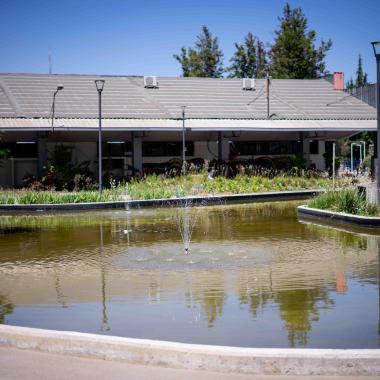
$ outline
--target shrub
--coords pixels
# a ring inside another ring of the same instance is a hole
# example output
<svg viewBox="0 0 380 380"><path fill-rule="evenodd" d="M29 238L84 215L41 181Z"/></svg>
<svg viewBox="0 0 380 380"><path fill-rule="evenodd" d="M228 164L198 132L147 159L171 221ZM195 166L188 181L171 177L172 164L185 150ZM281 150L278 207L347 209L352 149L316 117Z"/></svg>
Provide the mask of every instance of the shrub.
<svg viewBox="0 0 380 380"><path fill-rule="evenodd" d="M308 202L308 206L313 208L330 210L338 212L342 212L356 215L377 216L380 214L380 207L374 204L367 204L365 194L359 192L357 188L348 188L337 191L328 191L325 193L319 195L315 198Z"/></svg>

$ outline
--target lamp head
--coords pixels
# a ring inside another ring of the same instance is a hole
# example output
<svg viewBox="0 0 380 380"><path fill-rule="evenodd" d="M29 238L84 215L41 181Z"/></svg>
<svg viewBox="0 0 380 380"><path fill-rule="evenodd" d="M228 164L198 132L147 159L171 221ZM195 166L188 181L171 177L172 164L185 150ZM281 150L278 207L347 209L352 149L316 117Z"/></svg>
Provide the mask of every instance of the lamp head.
<svg viewBox="0 0 380 380"><path fill-rule="evenodd" d="M99 79L97 80L95 80L95 84L98 92L101 93L103 90L105 82L105 80Z"/></svg>
<svg viewBox="0 0 380 380"><path fill-rule="evenodd" d="M380 41L373 41L375 42L371 42L372 46L373 46L374 54L377 59L380 59Z"/></svg>
<svg viewBox="0 0 380 380"><path fill-rule="evenodd" d="M64 86L60 84L57 86L57 91L63 90L64 88Z"/></svg>

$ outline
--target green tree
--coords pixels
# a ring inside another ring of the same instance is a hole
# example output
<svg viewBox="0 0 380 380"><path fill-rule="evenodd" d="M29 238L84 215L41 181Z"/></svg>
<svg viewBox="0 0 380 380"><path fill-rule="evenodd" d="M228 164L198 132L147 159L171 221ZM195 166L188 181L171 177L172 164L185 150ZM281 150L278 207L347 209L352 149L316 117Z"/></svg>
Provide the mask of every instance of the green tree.
<svg viewBox="0 0 380 380"><path fill-rule="evenodd" d="M322 40L319 47L315 47L316 36L316 32L308 28L308 21L302 9L298 8L292 9L288 3L284 6L283 17L279 17L280 26L275 32L275 40L269 53L271 61L271 74L274 78L285 79L306 79L317 78L326 73L325 55L332 45L332 41L330 39L326 42Z"/></svg>
<svg viewBox="0 0 380 380"><path fill-rule="evenodd" d="M229 73L228 77L233 78L262 78L265 76L267 60L265 48L263 43L251 33L249 32L245 38L244 43L241 44L235 43L236 50L230 61L231 65L226 69Z"/></svg>
<svg viewBox="0 0 380 380"><path fill-rule="evenodd" d="M201 34L197 36L194 48L189 47L187 48L182 46L180 54L175 54L173 57L181 64L182 70L183 77L206 77L217 78L221 77L224 71L223 64L223 52L220 50L219 45L218 38L213 36L207 26L203 26Z"/></svg>
<svg viewBox="0 0 380 380"><path fill-rule="evenodd" d="M367 73L365 73L363 72L362 61L361 55L359 54L357 71L356 72L356 77L355 86L359 87L367 84Z"/></svg>
<svg viewBox="0 0 380 380"><path fill-rule="evenodd" d="M349 81L346 82L346 89L350 90L354 88L355 85L354 84L352 76Z"/></svg>

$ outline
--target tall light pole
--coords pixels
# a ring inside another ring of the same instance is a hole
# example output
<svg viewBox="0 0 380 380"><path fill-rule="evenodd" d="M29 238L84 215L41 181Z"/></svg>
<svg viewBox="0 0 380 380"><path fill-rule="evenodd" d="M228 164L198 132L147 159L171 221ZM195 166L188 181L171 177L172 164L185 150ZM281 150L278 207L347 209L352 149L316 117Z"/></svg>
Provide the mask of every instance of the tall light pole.
<svg viewBox="0 0 380 380"><path fill-rule="evenodd" d="M377 197L380 204L380 41L371 42L376 60L377 66L377 168L376 172L377 176Z"/></svg>
<svg viewBox="0 0 380 380"><path fill-rule="evenodd" d="M184 106L181 106L182 112L182 162L182 174L186 174L186 155L185 136L185 114L186 106L182 105Z"/></svg>
<svg viewBox="0 0 380 380"><path fill-rule="evenodd" d="M63 85L58 85L56 90L53 95L52 112L52 119L51 124L52 130L54 133L54 128L55 110L55 101L57 93L65 88L64 87Z"/></svg>
<svg viewBox="0 0 380 380"><path fill-rule="evenodd" d="M101 194L102 190L102 124L101 103L101 95L104 87L105 81L106 80L95 80L95 84L98 92L99 98L99 121L98 142L98 154L99 166L98 164L99 170L99 191Z"/></svg>

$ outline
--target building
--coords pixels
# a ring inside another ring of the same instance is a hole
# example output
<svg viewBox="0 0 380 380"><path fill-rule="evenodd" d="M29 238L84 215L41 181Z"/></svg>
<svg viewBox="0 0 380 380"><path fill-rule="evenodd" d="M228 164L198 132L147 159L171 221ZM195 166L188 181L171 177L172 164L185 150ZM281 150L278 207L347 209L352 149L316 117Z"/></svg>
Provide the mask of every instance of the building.
<svg viewBox="0 0 380 380"><path fill-rule="evenodd" d="M88 161L93 172L97 174L98 108L98 94L94 83L95 79L106 79L102 96L104 173L120 177L130 175L133 170L141 173L144 169L182 155L182 129L184 124L186 131L187 159L196 158L226 160L230 158L253 159L263 156L275 157L289 155L302 154L309 164L324 170L323 152L330 147L332 140L350 136L360 131L376 131L376 109L343 91L343 73L335 73L331 77L311 80L271 80L268 93L267 80L159 77L71 75L17 74L0 74L0 117L1 145L10 151L10 158L3 160L0 170L0 186L7 187L19 186L26 174L40 174L56 144L61 143L71 147L73 162ZM65 87L55 96L54 119L52 115L53 95L59 85ZM186 106L184 121L181 106Z"/></svg>

